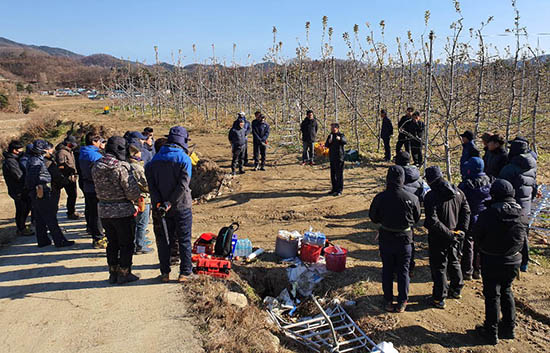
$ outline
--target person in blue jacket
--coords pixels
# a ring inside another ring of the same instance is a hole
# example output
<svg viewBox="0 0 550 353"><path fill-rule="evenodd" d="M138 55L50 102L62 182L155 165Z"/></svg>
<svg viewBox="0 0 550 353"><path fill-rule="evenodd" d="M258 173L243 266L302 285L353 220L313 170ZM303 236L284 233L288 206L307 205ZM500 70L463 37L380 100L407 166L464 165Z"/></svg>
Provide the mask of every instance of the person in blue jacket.
<svg viewBox="0 0 550 353"><path fill-rule="evenodd" d="M265 116L257 111L256 118L252 123L253 144L254 158L254 166L255 170L260 170L264 171L265 169L267 141L270 131L270 126L267 124Z"/></svg>
<svg viewBox="0 0 550 353"><path fill-rule="evenodd" d="M107 242L102 227L98 213L98 202L91 170L95 162L102 158L102 154L100 148L102 142L102 138L94 132L87 133L85 139L86 146L81 147L79 155L80 176L85 202L85 216L87 228L92 237L92 244L94 248L103 249L107 248Z"/></svg>
<svg viewBox="0 0 550 353"><path fill-rule="evenodd" d="M460 135L462 139L462 148L463 146L462 154L460 160L460 168L461 176L464 176L465 172L466 172L465 167L465 163L472 157L480 157L480 152L477 148L474 143L474 134L470 130L466 130L465 132Z"/></svg>
<svg viewBox="0 0 550 353"><path fill-rule="evenodd" d="M76 242L67 240L63 234L58 224L57 217L57 207L55 198L52 193L52 177L48 169L44 160L44 156L50 147L47 141L41 140L36 140L33 144L27 164L27 172L25 176L25 187L29 192L31 200L33 214L35 219L36 233L38 247L44 247L52 244L48 234L48 230L56 247L61 247L72 246Z"/></svg>
<svg viewBox="0 0 550 353"><path fill-rule="evenodd" d="M479 247L474 242L474 238L471 230L475 225L479 216L486 208L486 204L490 199L491 179L484 171L484 161L479 157L472 157L464 165L465 174L462 181L458 186L461 191L465 194L470 210L470 223L463 242L461 264L463 280L480 279Z"/></svg>
<svg viewBox="0 0 550 353"><path fill-rule="evenodd" d="M238 166L240 175L245 173L243 169L244 163L244 159L246 147L246 137L245 122L241 119L237 119L230 130L228 136L229 141L232 147L232 162L231 166L232 170L232 175L236 175L236 170Z"/></svg>
<svg viewBox="0 0 550 353"><path fill-rule="evenodd" d="M187 130L179 125L171 128L168 137L167 143L163 145L153 158L145 167L146 178L148 183L153 207L153 215L154 231L157 245L161 276L161 281L165 283L169 281L171 253L171 244L166 240L167 236L164 231L163 219L165 221L169 239L177 238L179 242L180 270L178 282L186 282L192 274L191 249L192 219L192 198L189 184L192 176L192 163L188 154L188 143L189 139Z"/></svg>

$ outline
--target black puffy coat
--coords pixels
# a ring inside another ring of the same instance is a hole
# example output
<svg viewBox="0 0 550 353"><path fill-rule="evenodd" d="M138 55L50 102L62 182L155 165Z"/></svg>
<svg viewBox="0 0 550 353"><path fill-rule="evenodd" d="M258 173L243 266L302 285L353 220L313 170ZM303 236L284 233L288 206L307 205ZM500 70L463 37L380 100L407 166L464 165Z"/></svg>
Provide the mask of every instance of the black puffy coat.
<svg viewBox="0 0 550 353"><path fill-rule="evenodd" d="M439 179L430 185L431 189L427 194L424 200L425 216L424 226L428 231L428 239L430 246L446 248L458 239L452 231L460 231L467 232L470 220L470 209L465 196L463 192L453 185L443 179Z"/></svg>
<svg viewBox="0 0 550 353"><path fill-rule="evenodd" d="M300 128L302 135L302 141L304 142L311 143L315 142L318 129L318 123L316 119L312 119L306 118L302 121Z"/></svg>
<svg viewBox="0 0 550 353"><path fill-rule="evenodd" d="M393 125L391 121L388 117L384 117L386 118L383 118L382 123L380 135L381 138L388 138L392 136L393 134Z"/></svg>
<svg viewBox="0 0 550 353"><path fill-rule="evenodd" d="M406 244L412 243L412 231L410 228L420 220L421 212L419 201L415 195L406 191L403 186L405 179L405 172L401 166L391 166L388 172L387 181L387 189L376 195L372 202L370 207L369 216L374 223L381 224L380 234L382 242L384 237L395 237L400 239Z"/></svg>
<svg viewBox="0 0 550 353"><path fill-rule="evenodd" d="M405 173L404 190L413 194L418 197L420 202L423 202L424 188L423 181L420 176L420 172L416 166L410 166L408 165L403 167Z"/></svg>
<svg viewBox="0 0 550 353"><path fill-rule="evenodd" d="M228 138L232 146L242 146L246 144L247 143L247 139L246 132L245 128L241 128L239 120L237 120L233 123L233 127L230 129L229 133Z"/></svg>
<svg viewBox="0 0 550 353"><path fill-rule="evenodd" d="M3 153L4 157L2 168L4 178L8 190L8 194L11 198L16 199L20 199L24 191L24 173L19 163L19 156L13 153L7 151Z"/></svg>
<svg viewBox="0 0 550 353"><path fill-rule="evenodd" d="M344 134L340 132L336 133L338 134L331 133L327 138L325 145L329 150L329 157L331 161L344 161L345 152L344 147L347 143L347 141ZM339 136L340 140L337 139L337 136Z"/></svg>
<svg viewBox="0 0 550 353"><path fill-rule="evenodd" d="M484 157L485 167L485 173L489 176L493 178L498 178L502 170L508 161L508 153L503 146L500 148L493 151L487 151Z"/></svg>
<svg viewBox="0 0 550 353"><path fill-rule="evenodd" d="M27 164L27 171L25 175L25 189L29 191L31 197L34 198L36 197L36 186L41 185L43 186L44 194L46 198L50 195L51 187L51 183L52 179L44 160L44 156L41 154L30 154Z"/></svg>

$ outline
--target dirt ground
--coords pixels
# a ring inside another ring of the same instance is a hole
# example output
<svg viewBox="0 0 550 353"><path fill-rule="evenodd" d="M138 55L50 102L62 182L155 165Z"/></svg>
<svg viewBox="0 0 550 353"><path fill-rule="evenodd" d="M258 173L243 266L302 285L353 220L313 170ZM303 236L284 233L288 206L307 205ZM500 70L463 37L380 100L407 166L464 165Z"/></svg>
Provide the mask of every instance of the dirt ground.
<svg viewBox="0 0 550 353"><path fill-rule="evenodd" d="M422 229L416 239L417 255L417 270L410 287L410 304L404 314L389 314L382 311L381 266L376 238L376 227L368 220L368 209L375 194L383 189L387 164L372 159L345 170L345 190L341 197L326 196L330 188L328 163L305 167L298 164L299 155L280 148L268 149L268 163L266 172L246 170L246 174L233 179L232 188L214 200L193 207L193 239L205 232L216 232L222 227L236 220L242 225L237 235L250 238L254 246L265 248L268 252L248 270L266 273L280 267L269 253L273 251L277 233L280 229L304 231L311 227L325 233L329 239L349 250L347 270L339 274L331 274L320 284L317 294L355 300L358 304L348 311L374 341L392 341L401 352L550 352L550 274L548 262L539 259L540 266L531 264L528 272L514 283L518 309L517 340L502 341L496 347L486 346L473 331L476 324L482 323L484 312L481 281L467 281L461 300L449 300L445 310L430 308L431 282L427 258L427 240ZM185 301L176 284L156 285L154 279L157 274L156 254L136 256L136 270L145 278L135 285L124 287L109 287L105 281L106 262L101 251L91 249L89 238L81 238L82 227L63 221L70 237L79 241L74 249L59 251L53 248L42 251L34 247L33 238L19 238L10 246L0 251L1 343L11 351L112 351L124 349L128 351L199 351L199 337L185 308ZM62 119L74 119L103 124L122 133L132 125L137 131L147 125L154 126L157 137L167 130L167 123L161 124L145 121L126 121L116 115L100 116L101 103L78 100L61 104L53 100L39 102L44 109L54 110ZM230 152L225 132L200 133L204 128L191 130L191 139L200 154L213 160L229 172ZM2 184L1 231L13 231L11 203ZM544 256L549 256L548 246L534 243L534 247ZM286 349L299 352L306 350L281 340Z"/></svg>

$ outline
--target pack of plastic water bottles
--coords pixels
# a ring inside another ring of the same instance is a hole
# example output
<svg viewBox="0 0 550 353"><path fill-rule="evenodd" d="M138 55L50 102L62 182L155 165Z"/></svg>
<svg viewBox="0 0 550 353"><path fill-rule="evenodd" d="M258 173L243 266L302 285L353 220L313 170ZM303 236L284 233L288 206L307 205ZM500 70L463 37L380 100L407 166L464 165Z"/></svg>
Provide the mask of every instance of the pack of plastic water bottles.
<svg viewBox="0 0 550 353"><path fill-rule="evenodd" d="M311 228L309 232L304 233L304 235L303 242L309 244L309 245L324 246L326 241L326 235L320 232L313 232Z"/></svg>
<svg viewBox="0 0 550 353"><path fill-rule="evenodd" d="M235 257L239 256L240 257L246 257L252 253L253 249L250 239L246 238L247 239L238 239L235 248L233 256Z"/></svg>

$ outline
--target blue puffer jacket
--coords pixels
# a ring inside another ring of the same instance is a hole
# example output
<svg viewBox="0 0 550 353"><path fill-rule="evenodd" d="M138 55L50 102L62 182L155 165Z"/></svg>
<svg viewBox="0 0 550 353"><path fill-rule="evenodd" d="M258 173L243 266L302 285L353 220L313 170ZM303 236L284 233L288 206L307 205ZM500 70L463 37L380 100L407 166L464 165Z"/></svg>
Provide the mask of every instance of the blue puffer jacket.
<svg viewBox="0 0 550 353"><path fill-rule="evenodd" d="M537 192L537 184L536 180L537 174L537 162L530 152L528 144L521 140L515 140L510 143L509 162L501 171L499 178L509 181L513 186L515 190L515 198L517 202L522 208L524 215L528 215L531 210L531 203Z"/></svg>
<svg viewBox="0 0 550 353"><path fill-rule="evenodd" d="M230 129L229 133L228 138L232 146L237 146L237 147L245 145L247 141L246 132L246 128L241 128L240 126L240 122L241 121L237 120L233 123L233 127Z"/></svg>
<svg viewBox="0 0 550 353"><path fill-rule="evenodd" d="M473 157L477 157L481 156L479 151L476 147L473 141L471 141L465 144L462 144L463 148L462 153L460 160L460 171L462 176L464 176L466 172L466 170L465 165L468 160Z"/></svg>
<svg viewBox="0 0 550 353"><path fill-rule="evenodd" d="M192 207L192 201L191 190L189 186L192 175L192 162L185 150L177 145L172 144L168 144L161 147L150 162L145 167L145 173L149 187L153 207L160 203L170 202L172 206L169 216L176 210L189 209Z"/></svg>
<svg viewBox="0 0 550 353"><path fill-rule="evenodd" d="M79 160L80 172L80 178L82 182L83 188L83 192L88 193L95 193L95 189L91 171L94 163L103 157L99 150L99 148L92 145L88 145L80 148Z"/></svg>
<svg viewBox="0 0 550 353"><path fill-rule="evenodd" d="M423 202L424 189L422 180L420 177L420 172L416 166L408 166L403 166L405 174L404 190L417 196L420 202Z"/></svg>
<svg viewBox="0 0 550 353"><path fill-rule="evenodd" d="M471 211L470 222L470 229L477 221L480 213L486 209L486 204L491 199L490 195L491 181L490 177L483 172L484 168L484 164L482 159L478 157L473 157L465 163L465 175L463 180L458 186L464 193L468 202Z"/></svg>
<svg viewBox="0 0 550 353"><path fill-rule="evenodd" d="M30 157L33 146L32 144L27 144L25 152L19 159L19 162L21 169L25 175L26 172L27 164Z"/></svg>
<svg viewBox="0 0 550 353"><path fill-rule="evenodd" d="M49 197L51 189L51 183L52 179L44 160L44 156L39 153L31 153L28 160L27 165L27 172L25 176L25 189L29 190L29 194L33 200L36 196L36 186L41 185L43 186L44 193L44 197L47 198Z"/></svg>
<svg viewBox="0 0 550 353"><path fill-rule="evenodd" d="M270 127L265 121L261 121L256 119L252 121L252 127L253 139L255 143L261 143L259 142L265 143L267 140L269 136L270 132Z"/></svg>

